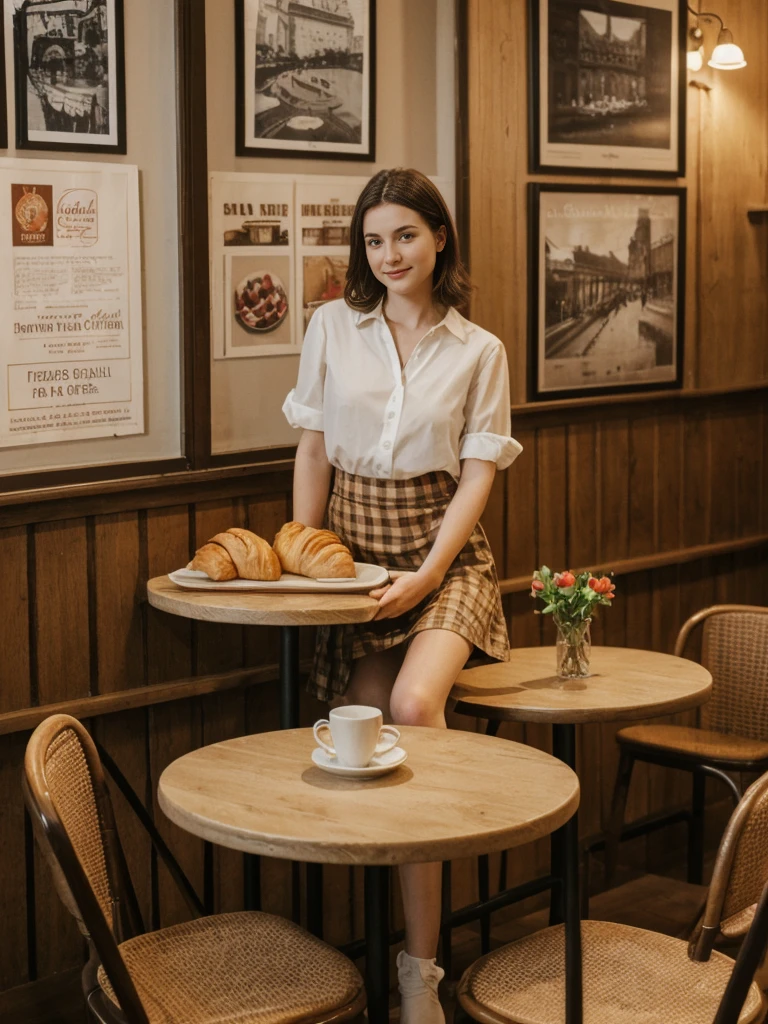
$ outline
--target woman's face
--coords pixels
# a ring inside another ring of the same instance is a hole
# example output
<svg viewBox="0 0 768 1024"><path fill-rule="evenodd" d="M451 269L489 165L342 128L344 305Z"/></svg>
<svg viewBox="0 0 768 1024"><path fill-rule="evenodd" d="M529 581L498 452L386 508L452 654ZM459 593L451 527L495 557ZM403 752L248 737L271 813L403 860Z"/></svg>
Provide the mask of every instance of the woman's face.
<svg viewBox="0 0 768 1024"><path fill-rule="evenodd" d="M404 296L416 293L428 283L430 292L437 254L445 247L446 231L442 226L434 233L421 215L408 207L395 204L384 203L367 211L364 217L363 230L368 262L375 277L390 291Z"/></svg>

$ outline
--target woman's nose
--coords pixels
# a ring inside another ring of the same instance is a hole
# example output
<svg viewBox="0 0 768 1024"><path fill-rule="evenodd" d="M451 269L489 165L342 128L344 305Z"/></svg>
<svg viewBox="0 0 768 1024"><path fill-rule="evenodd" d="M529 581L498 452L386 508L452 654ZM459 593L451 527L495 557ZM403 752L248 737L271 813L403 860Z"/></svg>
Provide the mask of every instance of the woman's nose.
<svg viewBox="0 0 768 1024"><path fill-rule="evenodd" d="M400 262L401 258L400 254L395 250L390 250L386 256L386 262L390 265L394 265Z"/></svg>

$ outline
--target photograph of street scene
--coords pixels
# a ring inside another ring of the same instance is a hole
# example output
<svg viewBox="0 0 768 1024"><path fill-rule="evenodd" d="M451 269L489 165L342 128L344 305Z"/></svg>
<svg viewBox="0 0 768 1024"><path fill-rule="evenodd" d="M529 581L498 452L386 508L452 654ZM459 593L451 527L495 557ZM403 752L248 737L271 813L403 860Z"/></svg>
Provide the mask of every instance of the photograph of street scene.
<svg viewBox="0 0 768 1024"><path fill-rule="evenodd" d="M606 145L669 149L671 142L673 11L612 0L597 3L586 0L549 0L548 35L548 142L583 145Z"/></svg>
<svg viewBox="0 0 768 1024"><path fill-rule="evenodd" d="M17 54L17 82L21 87L24 74L23 93L25 97L25 129L30 140L68 141L76 145L85 135L90 143L114 143L117 117L110 46L110 37L114 29L114 3L107 0L14 0L16 37L22 41L23 51Z"/></svg>
<svg viewBox="0 0 768 1024"><path fill-rule="evenodd" d="M678 346L679 256L682 197L676 194L601 192L540 191L539 196L539 283L537 355L537 386L539 394L565 390L612 389L624 386L669 384L679 380Z"/></svg>
<svg viewBox="0 0 768 1024"><path fill-rule="evenodd" d="M369 0L245 0L244 43L249 49L245 62L245 88L253 91L246 99L246 145L261 142L261 149L276 141L292 144L292 148L321 145L324 152L333 152L335 147L367 149L369 116L367 108L370 59Z"/></svg>

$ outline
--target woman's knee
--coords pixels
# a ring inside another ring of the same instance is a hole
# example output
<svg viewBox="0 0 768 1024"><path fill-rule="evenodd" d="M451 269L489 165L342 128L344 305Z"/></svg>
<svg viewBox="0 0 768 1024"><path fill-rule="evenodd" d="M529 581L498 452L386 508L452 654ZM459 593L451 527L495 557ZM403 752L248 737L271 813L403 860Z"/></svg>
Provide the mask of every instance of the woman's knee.
<svg viewBox="0 0 768 1024"><path fill-rule="evenodd" d="M437 704L433 696L428 693L414 689L396 686L392 693L390 701L390 711L394 724L420 726L434 726L439 724L444 714L444 707Z"/></svg>

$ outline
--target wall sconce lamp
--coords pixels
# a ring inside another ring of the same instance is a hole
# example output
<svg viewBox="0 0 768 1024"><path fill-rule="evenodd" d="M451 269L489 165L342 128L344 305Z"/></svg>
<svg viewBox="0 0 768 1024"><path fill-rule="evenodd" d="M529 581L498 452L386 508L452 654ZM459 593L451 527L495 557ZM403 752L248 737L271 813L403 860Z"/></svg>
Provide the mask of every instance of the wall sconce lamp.
<svg viewBox="0 0 768 1024"><path fill-rule="evenodd" d="M697 12L688 4L688 10L697 20L697 25L689 30L687 56L686 60L688 69L694 72L699 71L703 65L703 34L698 25L698 19L704 19L717 21L720 27L717 43L707 63L710 67L720 70L735 70L745 67L747 63L740 47L734 43L731 31L725 27L720 16L713 12Z"/></svg>

